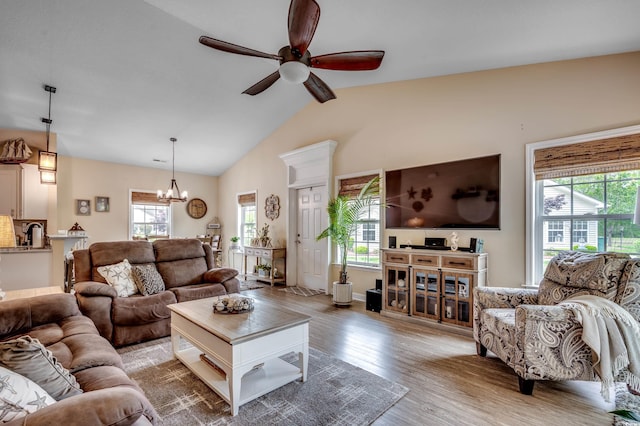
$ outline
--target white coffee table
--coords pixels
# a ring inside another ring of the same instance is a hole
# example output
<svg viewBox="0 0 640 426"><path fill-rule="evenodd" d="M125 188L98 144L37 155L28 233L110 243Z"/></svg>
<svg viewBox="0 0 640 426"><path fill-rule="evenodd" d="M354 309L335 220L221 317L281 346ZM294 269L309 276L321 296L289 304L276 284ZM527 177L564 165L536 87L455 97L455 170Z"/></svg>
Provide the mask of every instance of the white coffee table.
<svg viewBox="0 0 640 426"><path fill-rule="evenodd" d="M233 417L238 414L239 406L297 379L306 381L308 360L308 324L311 317L292 311L275 307L258 299L254 303L255 309L249 313L235 314L213 313L213 302L218 298L208 298L169 305L171 311L171 337L174 356L178 359L230 405ZM298 352L300 368L283 360L278 357L291 352ZM194 346L184 349L180 348L182 338ZM210 362L201 359L201 354L205 354Z"/></svg>

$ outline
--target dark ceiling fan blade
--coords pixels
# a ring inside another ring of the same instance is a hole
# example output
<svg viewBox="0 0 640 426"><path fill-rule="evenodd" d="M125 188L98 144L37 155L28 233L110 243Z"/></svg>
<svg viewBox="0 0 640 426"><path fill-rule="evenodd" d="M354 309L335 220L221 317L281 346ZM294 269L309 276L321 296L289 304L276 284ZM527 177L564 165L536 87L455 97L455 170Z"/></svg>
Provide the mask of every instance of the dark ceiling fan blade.
<svg viewBox="0 0 640 426"><path fill-rule="evenodd" d="M309 78L303 83L306 88L314 97L318 102L323 103L332 99L335 99L336 97L332 90L318 77L314 73L310 73Z"/></svg>
<svg viewBox="0 0 640 426"><path fill-rule="evenodd" d="M249 56L266 58L270 59L279 60L283 59L279 55L271 54L266 53L255 50L223 41L215 39L206 36L202 36L198 39L200 43L209 47L226 52Z"/></svg>
<svg viewBox="0 0 640 426"><path fill-rule="evenodd" d="M288 24L289 39L291 48L298 51L301 56L306 52L315 32L320 16L320 8L317 2L313 0L292 0L289 11Z"/></svg>
<svg viewBox="0 0 640 426"><path fill-rule="evenodd" d="M276 82L280 77L279 71L275 71L275 72L271 74L265 78L244 91L241 93L248 94L253 96L258 94L262 92L268 88Z"/></svg>
<svg viewBox="0 0 640 426"><path fill-rule="evenodd" d="M372 70L377 69L381 63L385 52L380 50L370 50L368 51L350 51L321 55L310 58L310 66L316 68L335 70L353 71Z"/></svg>

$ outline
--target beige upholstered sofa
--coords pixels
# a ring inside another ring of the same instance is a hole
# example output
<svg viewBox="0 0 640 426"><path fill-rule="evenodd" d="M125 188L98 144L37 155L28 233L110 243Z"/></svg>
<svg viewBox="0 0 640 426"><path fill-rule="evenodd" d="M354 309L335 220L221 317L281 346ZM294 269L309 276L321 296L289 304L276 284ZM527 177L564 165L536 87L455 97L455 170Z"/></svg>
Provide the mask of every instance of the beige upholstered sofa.
<svg viewBox="0 0 640 426"><path fill-rule="evenodd" d="M122 425L148 425L157 423L157 414L139 387L124 372L121 358L108 341L100 336L92 321L81 314L73 295L62 293L0 302L0 365L11 373L3 374L1 390L7 392L15 400L8 404L4 398L0 399L0 418L9 419L8 425ZM34 381L28 386L20 387L10 385L7 380L19 373L18 378L27 382L23 375ZM35 402L44 397L42 389L56 400L34 412L35 408L44 404ZM35 399L18 393L34 390L33 382L42 387ZM46 356L46 350L50 351L57 362ZM27 417L19 417L28 411Z"/></svg>
<svg viewBox="0 0 640 426"><path fill-rule="evenodd" d="M515 371L519 379L520 391L525 394L531 394L536 380L598 380L593 370L591 349L582 341L582 326L576 319L570 304L557 304L573 295L593 294L614 301L626 309L636 320L640 320L640 259L630 259L626 254L606 253L591 254L569 251L560 253L551 260L538 290L480 287L474 289L474 335L479 355L486 356L486 350L491 351Z"/></svg>
<svg viewBox="0 0 640 426"><path fill-rule="evenodd" d="M205 245L196 239L166 239L153 242L142 241L99 242L93 244L87 249L74 251L75 291L78 303L82 313L93 320L102 336L108 339L115 347L170 335L170 312L166 305L179 302L239 292L239 282L237 278L238 271L230 268L215 268L213 253L209 245ZM143 295L139 293L123 297L111 286L99 272L99 268L121 263L125 258L132 267L148 265L161 276L163 289L155 294Z"/></svg>

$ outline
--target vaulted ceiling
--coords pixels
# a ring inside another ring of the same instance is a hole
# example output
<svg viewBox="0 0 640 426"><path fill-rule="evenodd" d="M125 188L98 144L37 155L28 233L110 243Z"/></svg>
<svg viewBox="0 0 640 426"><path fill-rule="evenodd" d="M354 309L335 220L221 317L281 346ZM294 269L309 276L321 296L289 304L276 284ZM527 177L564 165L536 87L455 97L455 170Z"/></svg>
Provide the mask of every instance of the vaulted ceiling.
<svg viewBox="0 0 640 426"><path fill-rule="evenodd" d="M171 168L171 137L176 137L176 170L209 175L219 175L308 103L315 101L301 85L291 85L281 80L256 97L241 92L277 69L278 61L223 53L197 43L202 34L272 54L288 43L287 16L290 0L109 0L0 0L0 127L45 131L39 117L47 117L48 93L43 90L43 83L58 87L52 103L52 131L58 134L58 152L63 155L148 167ZM318 70L314 71L333 89L339 98L322 105L340 102L340 88L640 50L639 0L548 0L526 1L498 0L317 0L321 9L320 23L309 49L314 55L349 50L379 49L387 51L381 66L377 71L353 72Z"/></svg>

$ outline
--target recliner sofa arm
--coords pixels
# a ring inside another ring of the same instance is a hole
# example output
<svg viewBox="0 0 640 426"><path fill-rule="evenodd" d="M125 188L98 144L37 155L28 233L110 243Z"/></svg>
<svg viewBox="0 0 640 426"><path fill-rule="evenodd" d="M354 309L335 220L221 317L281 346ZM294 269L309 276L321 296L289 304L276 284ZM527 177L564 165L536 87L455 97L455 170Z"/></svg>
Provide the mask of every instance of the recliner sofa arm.
<svg viewBox="0 0 640 426"><path fill-rule="evenodd" d="M40 426L58 425L73 426L100 425L116 425L120 426L148 424L153 426L158 422L157 414L145 397L136 390L124 387L97 390L70 397L43 408L22 418L16 419L4 425L9 426L17 426L21 425Z"/></svg>
<svg viewBox="0 0 640 426"><path fill-rule="evenodd" d="M514 371L525 380L593 380L594 376L591 360L591 349L581 341L582 327L570 306L562 305L520 305L515 310L515 345L523 362L514 366Z"/></svg>
<svg viewBox="0 0 640 426"><path fill-rule="evenodd" d="M538 303L538 289L528 289L497 287L474 287L474 302L476 306L482 309L497 308L514 308L522 304L535 305Z"/></svg>
<svg viewBox="0 0 640 426"><path fill-rule="evenodd" d="M209 270L204 274L203 278L204 282L213 283L223 283L228 280L237 276L239 272L235 269L231 268L214 268Z"/></svg>
<svg viewBox="0 0 640 426"><path fill-rule="evenodd" d="M37 326L50 323L56 323L61 321L68 317L82 315L72 294L63 293L59 294L44 295L23 299L5 301L0 304L0 336L9 336L23 332Z"/></svg>
<svg viewBox="0 0 640 426"><path fill-rule="evenodd" d="M74 284L74 289L76 294L80 294L86 297L93 297L106 296L114 299L119 296L117 296L117 291L110 285L93 281L87 281L83 282L79 282Z"/></svg>
<svg viewBox="0 0 640 426"><path fill-rule="evenodd" d="M112 342L113 324L111 319L112 303L113 299L117 298L117 293L115 289L107 284L89 281L77 283L74 286L77 303L83 315L87 316L93 321L101 336Z"/></svg>
<svg viewBox="0 0 640 426"><path fill-rule="evenodd" d="M234 293L240 293L240 282L236 277L238 274L238 270L231 268L213 268L206 272L203 277L204 282L211 283L221 283L225 287L227 294Z"/></svg>

